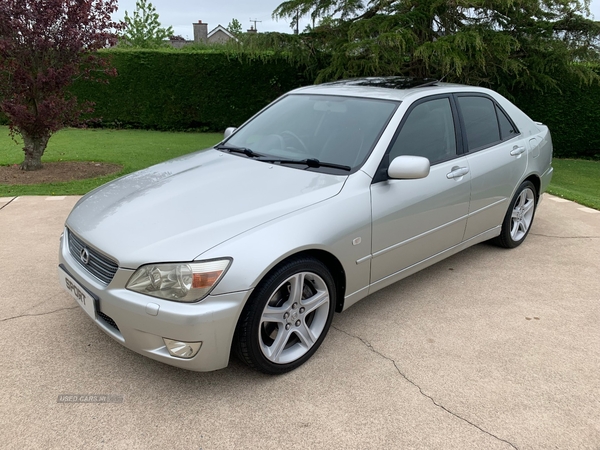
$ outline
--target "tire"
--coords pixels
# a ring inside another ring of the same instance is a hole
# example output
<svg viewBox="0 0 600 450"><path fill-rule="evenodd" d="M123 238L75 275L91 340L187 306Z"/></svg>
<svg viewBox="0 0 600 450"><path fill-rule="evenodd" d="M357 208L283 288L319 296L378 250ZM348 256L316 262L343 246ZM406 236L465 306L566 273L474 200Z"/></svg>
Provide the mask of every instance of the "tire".
<svg viewBox="0 0 600 450"><path fill-rule="evenodd" d="M493 241L498 245L505 248L514 248L520 245L524 241L528 234L532 225L537 205L537 194L535 186L529 181L524 181L517 190L511 202L502 224L501 234Z"/></svg>
<svg viewBox="0 0 600 450"><path fill-rule="evenodd" d="M323 341L331 325L336 303L336 292L334 279L325 265L318 260L311 258L297 258L284 263L266 276L257 286L241 314L236 331L235 344L238 357L251 367L267 374L280 374L288 372L298 367L308 360L317 350Z"/></svg>

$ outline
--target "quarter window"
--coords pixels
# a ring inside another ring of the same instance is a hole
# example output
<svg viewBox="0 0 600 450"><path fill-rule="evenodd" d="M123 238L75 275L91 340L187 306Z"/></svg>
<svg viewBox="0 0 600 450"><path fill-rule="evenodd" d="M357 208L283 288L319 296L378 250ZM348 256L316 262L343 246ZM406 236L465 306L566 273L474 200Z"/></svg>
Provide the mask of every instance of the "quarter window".
<svg viewBox="0 0 600 450"><path fill-rule="evenodd" d="M453 116L449 98L439 98L441 99L430 100L419 104L410 112L406 121L403 125L390 151L390 161L401 155L410 155L426 157L433 164L456 156L456 140Z"/></svg>
<svg viewBox="0 0 600 450"><path fill-rule="evenodd" d="M500 126L501 137L502 141L510 139L518 134L519 134L517 129L511 122L506 115L501 109L496 106L496 110L498 117L499 126Z"/></svg>

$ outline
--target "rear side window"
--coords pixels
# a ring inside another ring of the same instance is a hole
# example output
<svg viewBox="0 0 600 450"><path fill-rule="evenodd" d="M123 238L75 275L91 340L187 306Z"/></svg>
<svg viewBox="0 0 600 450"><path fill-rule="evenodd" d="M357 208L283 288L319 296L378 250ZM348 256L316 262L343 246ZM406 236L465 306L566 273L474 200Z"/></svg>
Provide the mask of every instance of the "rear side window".
<svg viewBox="0 0 600 450"><path fill-rule="evenodd" d="M457 96L457 101L462 114L466 135L468 147L468 151L474 151L489 147L505 140L510 139L518 134L518 131L504 112L489 98L480 96L461 96Z"/></svg>
<svg viewBox="0 0 600 450"><path fill-rule="evenodd" d="M495 105L490 99L483 97L473 97L459 96L458 101L464 122L466 133L469 151L480 149L495 144L501 140Z"/></svg>

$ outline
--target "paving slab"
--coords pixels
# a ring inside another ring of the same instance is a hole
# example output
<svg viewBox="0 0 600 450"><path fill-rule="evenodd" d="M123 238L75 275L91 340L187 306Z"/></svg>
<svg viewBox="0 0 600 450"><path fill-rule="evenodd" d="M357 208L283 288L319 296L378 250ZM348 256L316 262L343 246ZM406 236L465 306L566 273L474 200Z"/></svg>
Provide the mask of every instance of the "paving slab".
<svg viewBox="0 0 600 450"><path fill-rule="evenodd" d="M333 326L321 349L305 366L278 378L257 374L234 359L227 369L210 373L189 372L155 362L125 349L98 329L58 285L56 273L58 242L65 218L79 197L21 197L0 202L0 368L0 419L3 448L176 449L300 448L355 449L599 449L600 442L600 215L582 209L582 205L545 195L526 243L510 251L482 243L370 296L334 319ZM111 402L99 403L102 398L80 398L86 394L108 395ZM70 395L92 403L58 402Z"/></svg>

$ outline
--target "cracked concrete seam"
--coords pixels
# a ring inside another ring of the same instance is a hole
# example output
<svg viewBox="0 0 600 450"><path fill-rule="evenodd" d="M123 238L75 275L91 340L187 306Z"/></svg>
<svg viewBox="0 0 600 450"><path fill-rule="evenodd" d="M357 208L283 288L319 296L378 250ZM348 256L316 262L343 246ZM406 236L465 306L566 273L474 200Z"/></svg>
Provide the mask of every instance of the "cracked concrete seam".
<svg viewBox="0 0 600 450"><path fill-rule="evenodd" d="M395 360L385 355L374 348L371 343L359 336L350 333L337 327L332 325L331 327L340 332L363 343L368 349L382 358L391 362L394 366L399 375L409 383L418 389L421 395L427 398L437 407L458 419L472 426L493 438L509 445L516 450L519 449L514 444L491 433L465 418L453 412L439 403L431 396L425 393L420 386L406 376L399 368Z"/></svg>
<svg viewBox="0 0 600 450"><path fill-rule="evenodd" d="M19 318L26 317L31 317L49 315L58 312L66 310L70 310L80 308L77 304L76 306L62 308L48 312L31 314L23 314L16 316L0 319L0 322L3 322Z"/></svg>
<svg viewBox="0 0 600 450"><path fill-rule="evenodd" d="M535 233L530 233L530 235L543 237L561 239L600 239L600 236L564 236L550 235Z"/></svg>
<svg viewBox="0 0 600 450"><path fill-rule="evenodd" d="M15 197L13 198L5 204L0 207L0 211L1 210L8 206L9 205L19 197Z"/></svg>

